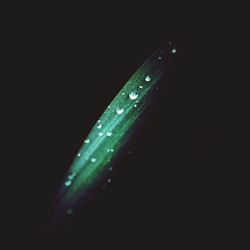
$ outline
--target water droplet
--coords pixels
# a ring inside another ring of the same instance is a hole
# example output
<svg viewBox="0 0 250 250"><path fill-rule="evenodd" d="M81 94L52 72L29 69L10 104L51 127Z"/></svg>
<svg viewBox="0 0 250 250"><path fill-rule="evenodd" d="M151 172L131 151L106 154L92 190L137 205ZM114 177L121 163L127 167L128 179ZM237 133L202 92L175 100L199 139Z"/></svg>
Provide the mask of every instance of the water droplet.
<svg viewBox="0 0 250 250"><path fill-rule="evenodd" d="M135 104L134 107L137 107L137 104Z"/></svg>
<svg viewBox="0 0 250 250"><path fill-rule="evenodd" d="M145 77L145 81L148 82L152 79L151 78L149 75Z"/></svg>
<svg viewBox="0 0 250 250"><path fill-rule="evenodd" d="M96 162L96 158L91 158L91 162L93 163Z"/></svg>
<svg viewBox="0 0 250 250"><path fill-rule="evenodd" d="M71 215L72 213L73 215L73 209L68 209L67 212L67 214Z"/></svg>
<svg viewBox="0 0 250 250"><path fill-rule="evenodd" d="M82 155L79 153L76 155L79 157Z"/></svg>
<svg viewBox="0 0 250 250"><path fill-rule="evenodd" d="M114 151L113 147L112 149L110 149L111 152L115 152Z"/></svg>
<svg viewBox="0 0 250 250"><path fill-rule="evenodd" d="M119 108L119 106L116 110L116 113L120 115L121 114L125 111L124 110L123 108Z"/></svg>
<svg viewBox="0 0 250 250"><path fill-rule="evenodd" d="M171 54L175 54L177 52L176 48L173 48L171 52L173 53Z"/></svg>
<svg viewBox="0 0 250 250"><path fill-rule="evenodd" d="M112 183L110 182L112 181L110 177L107 181L108 183Z"/></svg>
<svg viewBox="0 0 250 250"><path fill-rule="evenodd" d="M135 100L138 96L138 93L137 93L133 91L134 92L129 93L129 97L131 100Z"/></svg>
<svg viewBox="0 0 250 250"><path fill-rule="evenodd" d="M101 136L104 134L101 132L99 132L98 135Z"/></svg>
<svg viewBox="0 0 250 250"><path fill-rule="evenodd" d="M109 104L108 108L110 109L111 107Z"/></svg>
<svg viewBox="0 0 250 250"><path fill-rule="evenodd" d="M142 89L144 87L142 85L138 85L140 86L138 87Z"/></svg>
<svg viewBox="0 0 250 250"><path fill-rule="evenodd" d="M68 181L65 181L64 185L66 186L70 186L72 183L72 181L70 180L66 180Z"/></svg>
<svg viewBox="0 0 250 250"><path fill-rule="evenodd" d="M160 56L157 57L159 58L157 59L162 60L162 57Z"/></svg>
<svg viewBox="0 0 250 250"><path fill-rule="evenodd" d="M74 179L74 175L69 175L68 178L69 180L73 180Z"/></svg>
<svg viewBox="0 0 250 250"><path fill-rule="evenodd" d="M113 171L113 168L111 167L110 166L109 171Z"/></svg>
<svg viewBox="0 0 250 250"><path fill-rule="evenodd" d="M123 92L122 95L125 95L125 92Z"/></svg>
<svg viewBox="0 0 250 250"><path fill-rule="evenodd" d="M100 122L97 126L98 129L102 128L102 124Z"/></svg>
<svg viewBox="0 0 250 250"><path fill-rule="evenodd" d="M89 139L85 139L84 142L85 143L87 144L91 141Z"/></svg>
<svg viewBox="0 0 250 250"><path fill-rule="evenodd" d="M107 152L110 152L110 149L107 149Z"/></svg>
<svg viewBox="0 0 250 250"><path fill-rule="evenodd" d="M107 132L107 136L111 136L112 134L112 132Z"/></svg>

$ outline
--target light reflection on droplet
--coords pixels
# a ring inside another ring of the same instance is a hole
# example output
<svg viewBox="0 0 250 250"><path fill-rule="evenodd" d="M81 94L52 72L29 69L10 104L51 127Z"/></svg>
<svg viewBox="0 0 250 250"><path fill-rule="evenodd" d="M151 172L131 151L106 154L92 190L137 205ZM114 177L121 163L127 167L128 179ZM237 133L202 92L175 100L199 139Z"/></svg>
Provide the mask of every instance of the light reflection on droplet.
<svg viewBox="0 0 250 250"><path fill-rule="evenodd" d="M107 136L111 136L112 134L112 132L107 132L106 134Z"/></svg>
<svg viewBox="0 0 250 250"><path fill-rule="evenodd" d="M79 153L76 155L79 157L82 155Z"/></svg>
<svg viewBox="0 0 250 250"><path fill-rule="evenodd" d="M151 78L149 75L145 77L145 81L148 82L152 79Z"/></svg>
<svg viewBox="0 0 250 250"><path fill-rule="evenodd" d="M123 110L125 109L118 107L117 106L116 113L120 115L121 114L125 111Z"/></svg>
<svg viewBox="0 0 250 250"><path fill-rule="evenodd" d="M138 93L137 93L133 91L134 92L129 93L129 97L131 100L135 100L138 96Z"/></svg>
<svg viewBox="0 0 250 250"><path fill-rule="evenodd" d="M175 54L177 52L176 48L173 48L171 52L173 53L171 54Z"/></svg>
<svg viewBox="0 0 250 250"><path fill-rule="evenodd" d="M101 136L104 134L101 132L99 132L98 135Z"/></svg>
<svg viewBox="0 0 250 250"><path fill-rule="evenodd" d="M64 185L66 186L70 186L72 183L72 181L70 180L66 180L68 181L65 181Z"/></svg>
<svg viewBox="0 0 250 250"><path fill-rule="evenodd" d="M85 143L87 144L91 141L89 139L85 139L84 142Z"/></svg>
<svg viewBox="0 0 250 250"><path fill-rule="evenodd" d="M138 87L142 89L144 87L142 85L138 85L140 86Z"/></svg>
<svg viewBox="0 0 250 250"><path fill-rule="evenodd" d="M96 158L91 158L91 162L93 163L96 162Z"/></svg>

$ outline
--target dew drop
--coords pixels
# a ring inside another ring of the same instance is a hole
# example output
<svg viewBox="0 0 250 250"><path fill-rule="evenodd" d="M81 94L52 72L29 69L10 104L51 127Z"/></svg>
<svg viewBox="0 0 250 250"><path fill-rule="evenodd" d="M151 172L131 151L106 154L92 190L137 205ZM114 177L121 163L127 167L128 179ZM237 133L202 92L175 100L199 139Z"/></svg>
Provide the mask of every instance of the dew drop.
<svg viewBox="0 0 250 250"><path fill-rule="evenodd" d="M140 86L138 87L142 89L144 87L142 85L138 85Z"/></svg>
<svg viewBox="0 0 250 250"><path fill-rule="evenodd" d="M177 52L176 48L173 48L171 52L173 53L171 54L175 54Z"/></svg>
<svg viewBox="0 0 250 250"><path fill-rule="evenodd" d="M102 128L102 124L100 122L97 126L98 129Z"/></svg>
<svg viewBox="0 0 250 250"><path fill-rule="evenodd" d="M138 93L137 93L133 91L134 92L129 93L129 97L131 100L135 100L138 96Z"/></svg>
<svg viewBox="0 0 250 250"><path fill-rule="evenodd" d="M113 168L111 167L110 166L109 171L113 171Z"/></svg>
<svg viewBox="0 0 250 250"><path fill-rule="evenodd" d="M89 139L85 139L84 142L85 143L87 144L91 141Z"/></svg>
<svg viewBox="0 0 250 250"><path fill-rule="evenodd" d="M157 59L162 60L162 57L160 56L157 57L159 58Z"/></svg>
<svg viewBox="0 0 250 250"><path fill-rule="evenodd" d="M123 92L122 95L125 95L125 92Z"/></svg>
<svg viewBox="0 0 250 250"><path fill-rule="evenodd" d="M91 162L93 163L96 162L96 158L91 158Z"/></svg>
<svg viewBox="0 0 250 250"><path fill-rule="evenodd" d="M71 215L72 213L73 215L73 209L68 209L67 212L67 214Z"/></svg>
<svg viewBox="0 0 250 250"><path fill-rule="evenodd" d="M64 185L66 186L70 186L72 183L72 181L70 180L66 180L68 181L65 181Z"/></svg>
<svg viewBox="0 0 250 250"><path fill-rule="evenodd" d="M74 175L69 175L68 178L69 180L73 180L74 179Z"/></svg>
<svg viewBox="0 0 250 250"><path fill-rule="evenodd" d="M99 132L98 135L101 136L104 134L101 132Z"/></svg>
<svg viewBox="0 0 250 250"><path fill-rule="evenodd" d="M76 155L79 157L82 155L79 153Z"/></svg>
<svg viewBox="0 0 250 250"><path fill-rule="evenodd" d="M112 106L108 105L108 109L112 108L110 107Z"/></svg>
<svg viewBox="0 0 250 250"><path fill-rule="evenodd" d="M119 106L116 110L116 113L120 115L121 114L125 111L124 110L123 108L119 108Z"/></svg>
<svg viewBox="0 0 250 250"><path fill-rule="evenodd" d="M105 135L110 136L112 135L112 132L106 132L108 133Z"/></svg>
<svg viewBox="0 0 250 250"><path fill-rule="evenodd" d="M145 81L148 82L152 79L151 78L149 75L145 77Z"/></svg>
<svg viewBox="0 0 250 250"><path fill-rule="evenodd" d="M112 149L110 149L111 152L115 152L114 151L113 147Z"/></svg>
<svg viewBox="0 0 250 250"><path fill-rule="evenodd" d="M108 183L112 183L110 182L112 181L110 177L107 181Z"/></svg>
<svg viewBox="0 0 250 250"><path fill-rule="evenodd" d="M110 149L105 150L108 152L110 152Z"/></svg>
<svg viewBox="0 0 250 250"><path fill-rule="evenodd" d="M135 104L134 106L136 109L137 105L137 104Z"/></svg>

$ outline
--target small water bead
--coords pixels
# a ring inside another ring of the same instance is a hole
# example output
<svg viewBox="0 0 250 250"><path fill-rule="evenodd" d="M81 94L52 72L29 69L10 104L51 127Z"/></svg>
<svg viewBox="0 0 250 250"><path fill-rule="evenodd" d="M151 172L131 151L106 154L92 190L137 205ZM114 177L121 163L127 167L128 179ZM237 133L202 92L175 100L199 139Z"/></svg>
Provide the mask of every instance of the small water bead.
<svg viewBox="0 0 250 250"><path fill-rule="evenodd" d="M84 142L85 143L87 144L91 141L89 139L85 139Z"/></svg>
<svg viewBox="0 0 250 250"><path fill-rule="evenodd" d="M152 79L151 78L149 75L145 77L145 81L148 82Z"/></svg>
<svg viewBox="0 0 250 250"><path fill-rule="evenodd" d="M68 181L65 181L64 185L66 186L70 186L72 183L72 181L70 180L66 180Z"/></svg>
<svg viewBox="0 0 250 250"><path fill-rule="evenodd" d="M100 122L97 126L98 129L102 128L102 124Z"/></svg>
<svg viewBox="0 0 250 250"><path fill-rule="evenodd" d="M142 89L144 87L142 85L138 85L140 86L138 87Z"/></svg>
<svg viewBox="0 0 250 250"><path fill-rule="evenodd" d="M107 136L111 136L112 134L112 132L107 132L106 134Z"/></svg>
<svg viewBox="0 0 250 250"><path fill-rule="evenodd" d="M101 132L99 132L98 135L101 136L104 134Z"/></svg>
<svg viewBox="0 0 250 250"><path fill-rule="evenodd" d="M124 109L119 107L116 109L116 113L120 115L121 114L124 112Z"/></svg>
<svg viewBox="0 0 250 250"><path fill-rule="evenodd" d="M123 92L122 95L125 95L125 92Z"/></svg>
<svg viewBox="0 0 250 250"><path fill-rule="evenodd" d="M175 54L177 52L176 48L174 48L171 50L172 54Z"/></svg>
<svg viewBox="0 0 250 250"><path fill-rule="evenodd" d="M91 162L93 163L96 162L96 158L91 158Z"/></svg>
<svg viewBox="0 0 250 250"><path fill-rule="evenodd" d="M112 149L110 149L111 152L115 152L114 151L113 147Z"/></svg>
<svg viewBox="0 0 250 250"><path fill-rule="evenodd" d="M162 60L162 57L160 56L157 57L159 58L157 59Z"/></svg>
<svg viewBox="0 0 250 250"><path fill-rule="evenodd" d="M135 104L134 107L137 107L137 104Z"/></svg>
<svg viewBox="0 0 250 250"><path fill-rule="evenodd" d="M138 95L138 93L137 93L133 91L134 92L129 93L129 97L132 101L133 100L137 99Z"/></svg>
<svg viewBox="0 0 250 250"><path fill-rule="evenodd" d="M76 155L79 157L82 155L79 153Z"/></svg>
<svg viewBox="0 0 250 250"><path fill-rule="evenodd" d="M107 152L110 152L110 149L107 149Z"/></svg>
<svg viewBox="0 0 250 250"><path fill-rule="evenodd" d="M110 177L107 181L108 183L112 183L110 182L112 181Z"/></svg>
<svg viewBox="0 0 250 250"><path fill-rule="evenodd" d="M68 209L67 212L67 214L71 215L72 213L73 215L73 209Z"/></svg>
<svg viewBox="0 0 250 250"><path fill-rule="evenodd" d="M112 106L108 105L108 109L112 108L110 107Z"/></svg>
<svg viewBox="0 0 250 250"><path fill-rule="evenodd" d="M69 181L70 180L73 180L74 179L74 175L72 174L68 176Z"/></svg>
<svg viewBox="0 0 250 250"><path fill-rule="evenodd" d="M111 167L109 167L109 171L113 171L113 168Z"/></svg>

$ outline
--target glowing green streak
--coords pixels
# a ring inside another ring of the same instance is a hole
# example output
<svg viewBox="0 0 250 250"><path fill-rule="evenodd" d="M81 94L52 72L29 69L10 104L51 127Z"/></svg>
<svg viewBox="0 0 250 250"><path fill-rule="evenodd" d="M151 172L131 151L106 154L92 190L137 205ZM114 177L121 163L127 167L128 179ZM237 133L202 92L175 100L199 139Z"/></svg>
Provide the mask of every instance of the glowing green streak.
<svg viewBox="0 0 250 250"><path fill-rule="evenodd" d="M73 162L69 172L60 191L60 210L65 211L74 206L78 199L86 193L105 172L107 172L110 164L121 147L125 144L131 133L136 122L143 112L145 108L151 99L150 94L155 88L160 79L166 71L167 63L172 55L176 53L176 49L170 46L168 48L159 50L152 55L135 73L128 81L116 96L102 115L89 134L86 141L81 148L77 156Z"/></svg>

